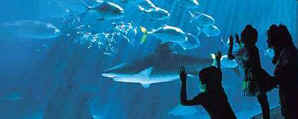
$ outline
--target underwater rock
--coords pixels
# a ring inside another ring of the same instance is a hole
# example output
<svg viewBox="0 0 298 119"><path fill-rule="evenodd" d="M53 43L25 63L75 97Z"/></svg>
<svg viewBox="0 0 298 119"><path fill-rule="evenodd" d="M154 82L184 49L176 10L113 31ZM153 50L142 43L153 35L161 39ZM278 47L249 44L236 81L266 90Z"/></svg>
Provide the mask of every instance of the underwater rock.
<svg viewBox="0 0 298 119"><path fill-rule="evenodd" d="M18 21L2 23L0 26L0 33L6 33L2 35L6 35L9 34L15 37L25 38L36 39L50 39L55 38L61 35L61 31L55 26L53 24L40 21L30 20L22 20Z"/></svg>

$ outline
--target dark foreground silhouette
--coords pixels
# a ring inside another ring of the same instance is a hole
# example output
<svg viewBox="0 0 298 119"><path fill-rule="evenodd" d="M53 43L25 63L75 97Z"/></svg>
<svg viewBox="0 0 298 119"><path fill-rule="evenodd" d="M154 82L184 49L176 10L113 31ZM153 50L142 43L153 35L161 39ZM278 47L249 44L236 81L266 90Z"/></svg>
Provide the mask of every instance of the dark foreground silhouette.
<svg viewBox="0 0 298 119"><path fill-rule="evenodd" d="M275 55L272 61L275 66L274 75L274 79L278 82L279 88L279 94L281 107L281 111L285 119L298 119L298 92L297 94L298 88L298 54L297 49L294 44L291 36L286 26L282 25L276 26L278 25L272 25L268 31L267 33L268 37L267 43L268 43L269 48L273 49L275 53Z"/></svg>
<svg viewBox="0 0 298 119"><path fill-rule="evenodd" d="M222 73L220 67L220 61L221 55L219 52L217 55L217 67L208 67L199 72L199 77L201 82L201 93L200 93L194 98L190 100L187 99L186 82L187 77L187 73L185 71L184 67L181 68L180 73L180 79L182 83L181 92L181 104L187 106L198 105L202 105L207 112L208 112L211 119L236 119L235 115L229 103L226 95L221 83L222 79Z"/></svg>
<svg viewBox="0 0 298 119"><path fill-rule="evenodd" d="M262 113L252 118L255 119L298 119L298 52L293 42L293 40L286 26L282 25L272 25L267 32L268 38L267 40L268 46L274 50L274 57L272 61L275 65L274 76L271 76L262 68L258 49L256 45L258 34L256 30L251 25L247 25L241 34L241 38L236 34L236 41L240 47L238 51L234 52L233 49L233 44L234 40L232 36L230 38L230 47L228 53L229 59L236 59L236 60L244 70L245 76L243 81L244 85L243 89L245 96L256 96L262 108ZM202 105L212 119L236 119L234 112L233 112L221 83L222 79L222 74L220 66L221 53L220 52L216 54L216 63L217 67L211 66L200 71L199 76L201 84L201 92L194 98L190 100L187 99L186 82L187 78L187 74L183 66L180 70L180 79L182 83L181 90L181 104L187 106L198 105ZM270 110L266 93L274 88L279 88L280 105L281 106Z"/></svg>
<svg viewBox="0 0 298 119"><path fill-rule="evenodd" d="M253 96L257 97L259 103L260 103L263 114L263 119L270 119L270 109L269 104L266 93L270 90L274 88L276 84L270 75L262 68L260 58L259 51L256 45L258 38L258 34L257 30L250 25L247 25L241 34L241 38L240 39L238 35L236 35L236 40L238 44L237 45L241 48L237 51L233 53L234 40L232 36L230 38L230 46L229 50L228 55L230 59L235 59L239 63L245 74L243 82L243 92L244 96Z"/></svg>

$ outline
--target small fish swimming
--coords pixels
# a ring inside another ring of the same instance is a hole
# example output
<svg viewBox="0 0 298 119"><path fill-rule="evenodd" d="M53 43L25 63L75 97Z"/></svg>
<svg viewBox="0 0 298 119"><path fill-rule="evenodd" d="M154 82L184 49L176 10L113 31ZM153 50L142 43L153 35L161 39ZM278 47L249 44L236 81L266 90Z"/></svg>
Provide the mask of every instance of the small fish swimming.
<svg viewBox="0 0 298 119"><path fill-rule="evenodd" d="M192 49L200 47L201 43L197 36L192 35L194 34L189 33L185 34L187 35L187 41L189 42L186 42L182 43L183 48L186 49Z"/></svg>
<svg viewBox="0 0 298 119"><path fill-rule="evenodd" d="M170 13L166 10L158 7L151 2L150 0L146 0L147 4L147 6L145 7L141 5L138 5L139 10L144 13L150 16L151 19L156 20L164 20L169 18L170 17Z"/></svg>
<svg viewBox="0 0 298 119"><path fill-rule="evenodd" d="M8 22L0 24L0 33L4 35L11 35L14 37L24 38L37 39L50 39L55 38L61 35L61 31L54 25L50 23L40 21L32 20L19 20L21 21Z"/></svg>
<svg viewBox="0 0 298 119"><path fill-rule="evenodd" d="M197 0L183 0L191 4L196 6L200 5L199 1Z"/></svg>
<svg viewBox="0 0 298 119"><path fill-rule="evenodd" d="M82 0L81 0L83 4L87 7L87 11L86 11L80 15L82 16L91 11L95 11L96 13L100 15L100 17L96 19L100 21L107 20L112 20L122 18L124 13L124 9L119 5L115 3L107 1L97 0L98 5L94 6L90 6Z"/></svg>
<svg viewBox="0 0 298 119"><path fill-rule="evenodd" d="M182 29L179 28L174 26L165 25L156 29L150 30L152 31L146 31L148 30L144 27L140 27L142 32L144 33L143 37L141 39L141 44L145 43L147 39L148 36L154 36L154 37L159 39L163 45L163 43L166 43L171 42L176 43L181 46L184 50L189 49L196 48L198 47L200 42L196 37L189 33L185 33Z"/></svg>
<svg viewBox="0 0 298 119"><path fill-rule="evenodd" d="M211 25L215 24L215 19L211 16L204 13L199 12L195 12L189 11L190 17L191 15L191 21L189 22L197 26L202 27Z"/></svg>
<svg viewBox="0 0 298 119"><path fill-rule="evenodd" d="M178 7L182 9L189 10L190 9L197 8L200 4L198 0L176 0L179 2Z"/></svg>
<svg viewBox="0 0 298 119"><path fill-rule="evenodd" d="M144 0L120 0L120 2L127 4L137 4L143 1Z"/></svg>
<svg viewBox="0 0 298 119"><path fill-rule="evenodd" d="M221 30L215 25L208 25L210 26L205 26L202 28L202 32L208 37L212 37L217 36L221 34Z"/></svg>
<svg viewBox="0 0 298 119"><path fill-rule="evenodd" d="M138 6L141 6L146 9L154 8L158 8L157 7L151 0L144 0L144 1L139 3Z"/></svg>

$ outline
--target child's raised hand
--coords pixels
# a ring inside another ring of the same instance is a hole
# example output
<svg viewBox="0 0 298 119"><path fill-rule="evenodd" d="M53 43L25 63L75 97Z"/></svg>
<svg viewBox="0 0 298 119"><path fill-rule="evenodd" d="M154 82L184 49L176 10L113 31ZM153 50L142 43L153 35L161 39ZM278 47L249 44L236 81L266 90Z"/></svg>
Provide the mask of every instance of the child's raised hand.
<svg viewBox="0 0 298 119"><path fill-rule="evenodd" d="M233 47L234 41L232 34L229 38L229 46L232 47Z"/></svg>
<svg viewBox="0 0 298 119"><path fill-rule="evenodd" d="M220 52L219 50L216 54L216 60L219 61L221 60L222 56L221 50Z"/></svg>
<svg viewBox="0 0 298 119"><path fill-rule="evenodd" d="M187 76L187 74L185 70L185 67L184 66L180 66L179 75L180 75L180 79L181 81L185 81Z"/></svg>
<svg viewBox="0 0 298 119"><path fill-rule="evenodd" d="M241 43L240 40L240 38L238 34L235 35L236 39L236 41L239 45Z"/></svg>

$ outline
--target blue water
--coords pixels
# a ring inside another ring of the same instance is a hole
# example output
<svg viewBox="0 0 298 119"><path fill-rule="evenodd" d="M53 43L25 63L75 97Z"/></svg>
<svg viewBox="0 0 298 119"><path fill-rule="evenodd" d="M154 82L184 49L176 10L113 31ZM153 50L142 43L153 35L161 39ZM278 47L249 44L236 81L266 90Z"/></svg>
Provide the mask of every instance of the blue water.
<svg viewBox="0 0 298 119"><path fill-rule="evenodd" d="M177 53L195 56L206 56L219 50L227 53L226 38L231 34L240 33L246 24L252 24L259 32L258 46L261 54L262 65L271 75L274 67L271 62L271 58L266 53L267 49L266 40L266 31L271 24L285 24L289 29L292 35L296 39L296 9L297 1L291 0L200 0L200 5L193 10L207 14L213 17L216 25L220 30L220 34L209 38L205 33L198 34L197 27L190 23L192 19L188 13L192 5L186 3L181 0L151 0L155 5L169 12L171 16L164 20L154 20L138 10L137 6L141 0L134 0L124 3L119 0L112 0L126 11L122 18L116 19L99 21L97 13L88 13L84 17L80 15L86 10L84 0L6 0L1 2L0 13L0 80L0 119L87 119L91 116L95 119L208 119L208 115L201 106L197 106L189 108L179 106L180 81L176 81L154 84L147 89L138 84L116 82L111 79L101 77L103 70L115 65L141 58L153 53L160 41L149 37L144 44L140 44L139 40L142 36L138 26L143 26L149 29L154 29L166 24L180 28L185 32L197 36L200 42L199 47L186 50L176 48ZM260 108L255 98L241 96L241 78L230 70L223 70L223 84L234 111L239 119L246 119L260 112ZM188 85L189 98L195 96L199 91L199 80L189 80ZM269 92L269 101L272 108L279 105L277 90ZM53 25L58 31L41 28L34 22L19 25L25 20L42 22L45 26ZM92 0L86 0L86 4L95 4ZM123 24L126 29L119 29ZM125 37L119 35L120 31ZM296 47L298 43L295 39Z"/></svg>

